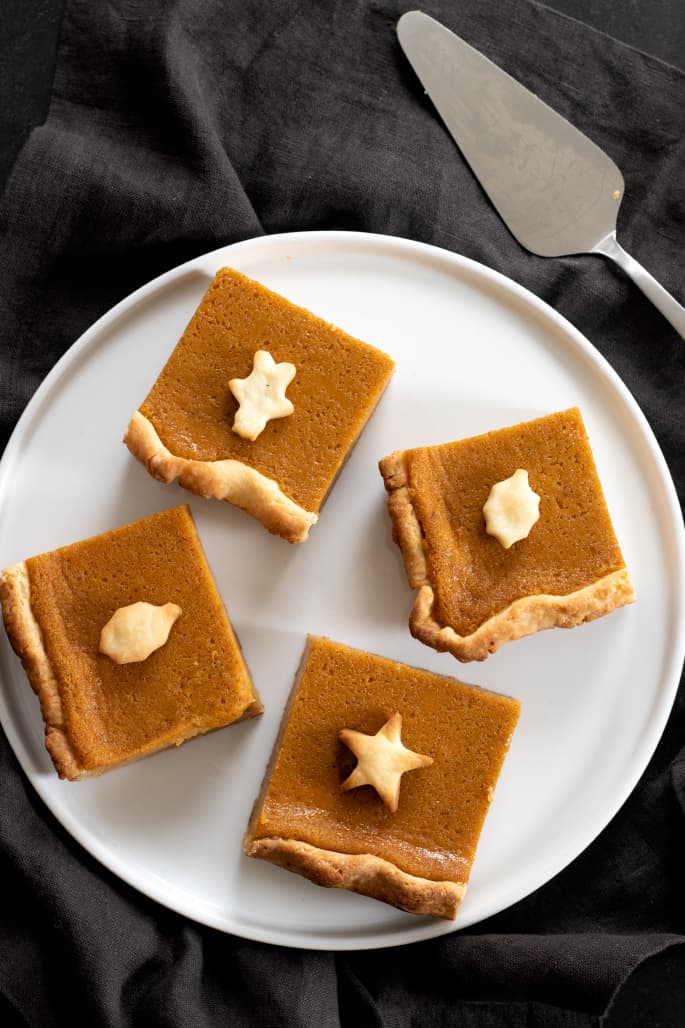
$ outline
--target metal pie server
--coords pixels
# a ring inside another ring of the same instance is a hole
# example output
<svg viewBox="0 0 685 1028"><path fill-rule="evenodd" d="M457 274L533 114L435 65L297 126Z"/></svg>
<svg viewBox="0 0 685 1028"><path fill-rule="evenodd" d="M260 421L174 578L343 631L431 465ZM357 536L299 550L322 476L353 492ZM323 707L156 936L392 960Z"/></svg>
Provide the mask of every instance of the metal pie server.
<svg viewBox="0 0 685 1028"><path fill-rule="evenodd" d="M523 246L537 255L551 257L583 253L604 254L623 269L681 336L685 339L685 308L617 243L616 219L625 184L619 168L599 147L503 70L434 19L416 10L404 14L397 23L398 39L417 76L474 173L510 231Z"/></svg>

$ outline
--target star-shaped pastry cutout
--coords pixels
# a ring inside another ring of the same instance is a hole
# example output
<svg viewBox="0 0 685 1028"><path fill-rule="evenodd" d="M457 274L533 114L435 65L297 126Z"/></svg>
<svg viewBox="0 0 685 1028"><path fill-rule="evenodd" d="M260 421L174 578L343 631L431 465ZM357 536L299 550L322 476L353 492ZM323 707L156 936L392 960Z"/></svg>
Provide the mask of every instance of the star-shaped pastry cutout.
<svg viewBox="0 0 685 1028"><path fill-rule="evenodd" d="M243 379L236 378L229 380L229 388L239 403L232 428L241 437L254 441L264 429L268 421L285 417L293 413L294 408L291 402L285 395L285 390L296 374L296 366L287 362L276 363L270 353L265 350L256 350L253 360L253 368L249 376Z"/></svg>
<svg viewBox="0 0 685 1028"><path fill-rule="evenodd" d="M376 734L371 736L355 730L347 729L340 730L339 737L358 759L358 765L341 786L342 792L364 785L372 786L392 813L398 809L401 775L408 771L433 764L431 757L416 753L405 747L401 741L402 715L397 711Z"/></svg>
<svg viewBox="0 0 685 1028"><path fill-rule="evenodd" d="M517 469L512 476L493 485L483 509L486 525L486 532L496 538L506 550L516 542L526 538L539 518L540 496L531 489L528 479L528 472L523 469Z"/></svg>

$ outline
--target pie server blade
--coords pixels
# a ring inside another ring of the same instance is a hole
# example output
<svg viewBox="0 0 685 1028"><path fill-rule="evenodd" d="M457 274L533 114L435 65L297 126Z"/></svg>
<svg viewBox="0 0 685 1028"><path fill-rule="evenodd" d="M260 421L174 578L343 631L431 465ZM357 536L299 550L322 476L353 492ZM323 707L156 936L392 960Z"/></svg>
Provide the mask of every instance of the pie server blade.
<svg viewBox="0 0 685 1028"><path fill-rule="evenodd" d="M602 254L617 263L681 335L685 338L685 309L635 260L616 241L616 219L624 188L623 176L613 161L592 141L521 84L439 22L419 11L405 13L396 24L400 45L458 147L509 230L524 247L537 255L549 257L583 253Z"/></svg>

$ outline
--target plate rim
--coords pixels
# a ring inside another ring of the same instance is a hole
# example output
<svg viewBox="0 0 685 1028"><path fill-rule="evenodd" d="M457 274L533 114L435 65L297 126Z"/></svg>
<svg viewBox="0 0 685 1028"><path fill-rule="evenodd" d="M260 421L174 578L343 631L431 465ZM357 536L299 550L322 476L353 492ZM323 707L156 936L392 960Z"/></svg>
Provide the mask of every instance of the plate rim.
<svg viewBox="0 0 685 1028"><path fill-rule="evenodd" d="M685 578L685 532L676 489L667 463L649 422L625 383L603 355L573 324L538 296L509 277L473 259L428 243L389 235L341 230L315 230L256 236L212 249L172 268L138 287L102 314L66 350L39 385L18 420L0 462L0 515L6 501L5 485L31 431L34 418L49 401L51 391L108 328L122 316L185 275L199 272L210 280L214 272L205 267L251 249L282 247L284 243L299 248L315 245L389 251L391 256L405 255L420 262L427 257L439 265L446 263L477 280L489 281L506 294L514 296L561 330L566 344L589 361L621 401L639 431L660 482L673 530L675 576L681 605ZM164 907L201 924L259 942L302 949L351 951L392 947L444 935L478 923L522 900L551 880L586 850L626 802L645 770L659 742L676 697L685 651L685 618L680 618L662 675L671 684L646 726L632 771L600 816L595 815L579 849L567 842L563 858L554 860L554 869L541 882L538 877L496 909L473 921L437 922L419 917L405 928L387 931L372 929L368 939L347 931L343 934L261 928L235 915L231 918L213 916L203 900L201 912L193 908L198 899L166 883L155 889L152 882L141 878L82 825L67 806L55 803L49 784L31 772L29 756L5 700L4 687L0 687L0 721L22 770L52 815L95 860L121 880Z"/></svg>

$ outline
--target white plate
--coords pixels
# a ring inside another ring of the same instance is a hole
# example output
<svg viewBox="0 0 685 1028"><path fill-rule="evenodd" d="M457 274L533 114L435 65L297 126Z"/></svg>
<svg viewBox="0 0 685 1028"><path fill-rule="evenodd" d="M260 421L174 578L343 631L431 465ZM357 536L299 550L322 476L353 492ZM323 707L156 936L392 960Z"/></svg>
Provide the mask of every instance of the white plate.
<svg viewBox="0 0 685 1028"><path fill-rule="evenodd" d="M526 290L468 259L415 242L355 233L307 233L260 238L217 250L166 274L124 300L86 332L48 376L21 419L0 466L0 567L187 500L267 711L263 717L204 737L94 780L59 782L46 755L37 703L4 636L0 648L0 715L11 743L34 788L70 833L103 864L136 888L184 915L240 936L292 946L347 949L386 946L428 938L453 930L451 923L407 915L374 900L314 886L298 876L241 855L241 839L308 631L517 696L523 712L483 832L470 885L455 927L464 927L496 913L545 883L588 845L627 798L655 748L674 699L685 646L683 530L672 480L646 421L616 374L572 326ZM483 664L463 665L412 640L406 626L412 599L390 531L377 459L393 449L452 440L577 404L583 413L614 524L637 589L638 603L572 631L550 631L507 645ZM119 441L130 415L142 400L216 270L228 263L394 356L398 370L304 546L290 546L229 505L200 499L152 480Z"/></svg>

